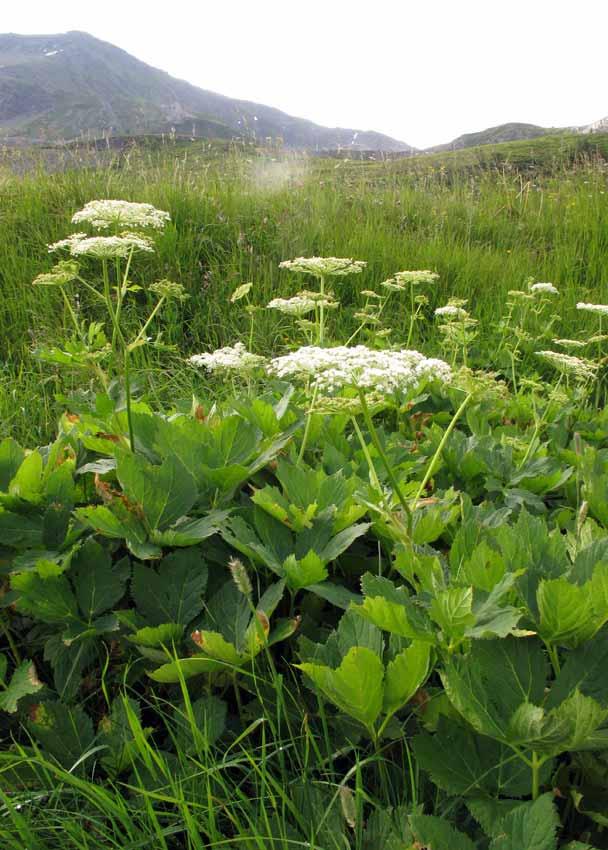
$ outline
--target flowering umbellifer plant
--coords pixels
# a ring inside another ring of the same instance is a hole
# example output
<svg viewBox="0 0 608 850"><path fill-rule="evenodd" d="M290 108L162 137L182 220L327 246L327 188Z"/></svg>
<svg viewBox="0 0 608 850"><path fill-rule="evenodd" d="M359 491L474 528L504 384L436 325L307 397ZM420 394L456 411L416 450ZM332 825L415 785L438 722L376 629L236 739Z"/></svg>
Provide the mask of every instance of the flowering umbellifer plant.
<svg viewBox="0 0 608 850"><path fill-rule="evenodd" d="M311 275L319 279L319 297L315 301L315 308L318 308L318 328L317 341L319 345L323 345L325 341L325 311L327 307L337 306L331 294L326 293L325 286L327 277L340 277L352 274L360 274L365 268L368 263L350 258L322 257L301 257L291 260L282 261L279 265L280 268L299 273ZM311 293L299 293L310 297Z"/></svg>
<svg viewBox="0 0 608 850"><path fill-rule="evenodd" d="M139 329L128 340L122 319L124 302L128 294L140 290L129 278L134 253L152 253L154 249L153 239L136 231L148 229L159 232L170 219L170 214L151 205L118 200L94 200L73 216L72 223L87 224L94 230L106 231L105 235L92 235L81 232L49 245L49 252L66 251L74 258L90 258L101 263L101 286L82 277L77 259L60 262L48 272L38 275L33 284L58 287L75 332L72 338L66 341L62 349L54 348L41 349L37 353L40 358L53 363L78 367L92 371L104 390L108 391L113 368L117 375L124 371L126 407L130 446L135 448L131 410L131 353L137 348L149 342L147 332L152 322L168 300L184 300L187 296L180 284L167 280L158 281L147 288L158 298L155 305ZM106 335L103 323L86 321L78 315L79 301L76 293L67 293L72 285L84 287L106 308L111 328L110 340ZM122 367L116 367L112 362L119 355Z"/></svg>

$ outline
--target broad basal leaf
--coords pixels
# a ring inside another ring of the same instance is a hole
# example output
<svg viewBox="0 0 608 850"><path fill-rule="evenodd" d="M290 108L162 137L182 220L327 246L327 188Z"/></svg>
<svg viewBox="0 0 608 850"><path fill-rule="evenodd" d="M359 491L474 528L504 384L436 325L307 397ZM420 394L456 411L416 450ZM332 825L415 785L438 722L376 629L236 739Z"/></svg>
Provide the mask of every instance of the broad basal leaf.
<svg viewBox="0 0 608 850"><path fill-rule="evenodd" d="M382 708L384 668L380 659L374 652L364 647L353 647L349 651L338 668L334 670L326 666L310 663L296 665L311 678L320 691L343 712L354 718L371 730Z"/></svg>
<svg viewBox="0 0 608 850"><path fill-rule="evenodd" d="M385 677L383 703L383 711L388 715L395 713L409 701L424 683L429 673L430 657L431 650L430 644L419 641L414 641L411 646L401 652L387 665Z"/></svg>
<svg viewBox="0 0 608 850"><path fill-rule="evenodd" d="M0 709L9 713L14 713L17 709L19 700L28 695L31 695L39 691L43 687L43 683L38 679L36 668L33 662L26 660L21 663L14 671L10 681L4 690L0 690Z"/></svg>
<svg viewBox="0 0 608 850"><path fill-rule="evenodd" d="M198 491L193 477L189 471L174 455L170 455L158 466L151 464L143 456L117 449L117 477L128 500L138 506L145 517L150 528L164 529L188 513L196 501Z"/></svg>
<svg viewBox="0 0 608 850"><path fill-rule="evenodd" d="M560 824L558 816L554 805L552 795L546 794L539 797L536 801L529 803L524 803L505 816L501 824L502 835L495 838L490 845L490 850L556 850L557 846L556 834Z"/></svg>
<svg viewBox="0 0 608 850"><path fill-rule="evenodd" d="M423 815L411 815L410 824L416 840L419 845L430 850L476 850L476 845L468 836L456 829L446 820L439 817Z"/></svg>
<svg viewBox="0 0 608 850"><path fill-rule="evenodd" d="M151 627L167 623L187 624L199 614L203 607L203 596L207 582L208 571L199 549L193 548L176 551L165 557L157 569L143 564L135 564L133 568L132 591L138 612Z"/></svg>
<svg viewBox="0 0 608 850"><path fill-rule="evenodd" d="M130 568L129 559L124 559L113 567L109 553L103 547L93 540L88 540L78 551L72 560L69 576L73 584L76 597L80 610L85 620L89 622L114 606L124 595Z"/></svg>

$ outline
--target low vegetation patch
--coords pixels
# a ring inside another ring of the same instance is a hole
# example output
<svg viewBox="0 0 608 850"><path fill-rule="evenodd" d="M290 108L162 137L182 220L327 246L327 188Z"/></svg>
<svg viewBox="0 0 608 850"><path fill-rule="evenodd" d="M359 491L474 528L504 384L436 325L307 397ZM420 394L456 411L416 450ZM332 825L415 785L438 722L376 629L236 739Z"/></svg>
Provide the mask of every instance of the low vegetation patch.
<svg viewBox="0 0 608 850"><path fill-rule="evenodd" d="M589 292L525 276L494 305L493 325L462 291L447 292L437 268L398 269L372 281L367 258L304 256L281 262L282 296L241 280L225 298L235 333L215 349L179 353L191 394L156 393L142 377L142 362L173 362L179 355L164 335L193 294L168 276L147 277L173 226L174 212L127 201L92 201L73 216L80 231L50 244L56 264L35 276L31 295L62 306L63 332L37 340L32 354L42 370L52 370L61 414L53 440L40 447L23 446L10 433L0 443L0 736L0 834L7 848L202 848L206 847L431 850L601 850L606 844L608 758L608 429L604 319L608 306L587 300Z"/></svg>

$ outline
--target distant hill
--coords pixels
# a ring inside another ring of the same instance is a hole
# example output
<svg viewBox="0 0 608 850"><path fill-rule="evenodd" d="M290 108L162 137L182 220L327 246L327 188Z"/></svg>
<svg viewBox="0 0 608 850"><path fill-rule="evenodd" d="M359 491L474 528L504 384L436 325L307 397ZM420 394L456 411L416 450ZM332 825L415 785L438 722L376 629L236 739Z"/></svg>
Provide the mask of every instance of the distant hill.
<svg viewBox="0 0 608 850"><path fill-rule="evenodd" d="M549 129L536 125L524 123L510 122L481 131L462 135L448 143L427 148L424 153L432 153L455 150L484 145L501 144L499 143L539 138L538 137L564 131L553 128Z"/></svg>
<svg viewBox="0 0 608 850"><path fill-rule="evenodd" d="M223 96L197 87L150 66L117 47L83 32L74 31L63 34L34 36L10 34L0 35L0 140L36 142L162 133L221 139L242 138L262 142L268 138L281 139L287 147L317 150L345 148L391 152L414 150L410 145L380 133L342 128L327 128L267 106Z"/></svg>

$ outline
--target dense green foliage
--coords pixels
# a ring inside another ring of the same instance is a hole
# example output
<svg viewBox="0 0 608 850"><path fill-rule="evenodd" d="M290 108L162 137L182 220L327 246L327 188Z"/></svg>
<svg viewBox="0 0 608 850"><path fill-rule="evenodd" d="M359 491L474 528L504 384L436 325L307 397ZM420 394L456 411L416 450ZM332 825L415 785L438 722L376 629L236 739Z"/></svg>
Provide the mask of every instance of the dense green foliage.
<svg viewBox="0 0 608 850"><path fill-rule="evenodd" d="M356 165L306 175L289 190L245 192L251 164L210 165L203 194L197 169L179 171L180 184L136 185L134 174L105 173L105 192L90 192L98 172L6 183L15 202L2 227L25 227L29 197L31 244L2 239L3 256L31 280L39 272L45 243L64 236L71 212L90 196L127 194L159 203L174 219L156 239L156 254L139 254L130 272L84 257L79 270L67 265L24 293L23 313L7 275L6 438L0 441L0 813L0 837L11 850L65 848L241 848L539 850L606 848L608 716L608 419L605 406L605 342L599 316L573 309L576 301L601 301L603 173L595 167L525 190L483 174L457 182ZM305 381L278 379L268 364L205 379L182 361L184 353L242 339L264 354L294 350L300 341L343 342L356 331L360 342L386 352L408 340L451 363L451 378L427 379L399 392L358 391L356 381L324 396ZM306 321L251 308L298 289L293 272L276 270L277 260L300 254L345 254L370 262L364 272L325 280L343 305ZM567 335L585 356L558 369L536 354ZM51 441L32 451L21 444L49 431L52 418L59 419ZM441 273L409 282L394 273L417 266ZM531 289L528 275L555 283L560 293ZM34 345L16 330L34 312ZM395 208L411 223L395 241ZM188 301L164 279L169 276L185 284ZM450 297L455 313L431 317ZM193 264L209 283L200 295ZM16 388L13 370L33 376ZM66 187L81 194L64 207Z"/></svg>

